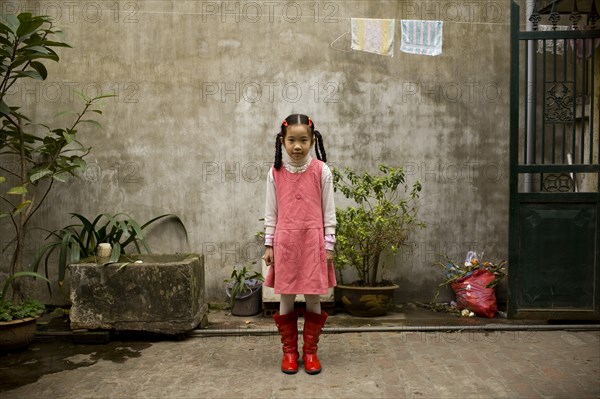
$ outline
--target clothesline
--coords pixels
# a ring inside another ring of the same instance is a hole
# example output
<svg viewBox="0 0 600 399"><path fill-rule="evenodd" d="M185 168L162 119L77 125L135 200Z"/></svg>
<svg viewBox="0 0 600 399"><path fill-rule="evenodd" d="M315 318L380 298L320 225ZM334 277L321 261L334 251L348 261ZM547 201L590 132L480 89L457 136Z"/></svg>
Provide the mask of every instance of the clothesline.
<svg viewBox="0 0 600 399"><path fill-rule="evenodd" d="M183 15L216 16L225 16L226 20L232 18L233 20L236 16L241 18L242 12L238 13L230 12L223 13L207 12L185 12L163 11L142 11L138 10L134 14L162 14ZM286 17L292 20L299 20L303 19L316 20L326 20L338 22L349 22L353 18L375 18L373 17L343 17L327 16L304 15L300 16ZM510 25L510 22L479 22L457 21L447 21L443 20L444 24L459 24L482 25L497 25L501 26L506 25L506 26ZM258 14L250 16L253 18L266 17L280 18L284 18L285 16L281 14Z"/></svg>

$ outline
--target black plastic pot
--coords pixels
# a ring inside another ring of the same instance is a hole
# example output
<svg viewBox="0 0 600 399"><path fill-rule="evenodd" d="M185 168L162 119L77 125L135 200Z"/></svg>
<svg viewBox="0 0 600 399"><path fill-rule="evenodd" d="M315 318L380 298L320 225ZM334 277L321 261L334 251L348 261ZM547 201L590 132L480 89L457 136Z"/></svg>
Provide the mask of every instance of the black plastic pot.
<svg viewBox="0 0 600 399"><path fill-rule="evenodd" d="M261 310L262 290L262 282L255 280L246 280L246 286L248 290L238 294L235 299L234 304L231 310L231 314L237 316L250 316L258 314ZM231 298L231 286L229 283L226 287L226 292L228 297Z"/></svg>

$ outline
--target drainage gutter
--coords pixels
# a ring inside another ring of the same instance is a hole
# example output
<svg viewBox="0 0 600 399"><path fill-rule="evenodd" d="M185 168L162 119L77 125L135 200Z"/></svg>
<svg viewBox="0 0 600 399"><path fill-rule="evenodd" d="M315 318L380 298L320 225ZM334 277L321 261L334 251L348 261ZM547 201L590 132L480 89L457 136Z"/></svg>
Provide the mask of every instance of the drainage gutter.
<svg viewBox="0 0 600 399"><path fill-rule="evenodd" d="M553 325L541 324L487 324L483 325L469 325L465 326L453 325L425 325L403 326L375 326L353 327L327 327L323 328L323 333L327 334L393 332L455 332L472 331L476 332L495 331L600 331L600 324L557 324ZM258 336L279 335L277 330L275 326L268 328L239 328L217 329L195 329L184 335L190 337L213 337L236 336ZM47 337L70 336L75 334L71 331L37 331L35 337ZM299 331L300 333L304 330L300 327ZM95 332L89 331L88 334Z"/></svg>
<svg viewBox="0 0 600 399"><path fill-rule="evenodd" d="M441 332L484 331L577 331L600 331L600 324L562 325L508 324L487 324L485 325L476 325L462 326L452 325L448 326L440 325L435 326L427 325L408 326L354 327L327 327L323 328L323 333L328 334L354 333L375 332ZM251 328L247 329L243 328L233 329L197 329L190 332L189 336L195 337L228 336L278 335L277 331L274 326L271 328ZM302 333L302 328L298 330Z"/></svg>

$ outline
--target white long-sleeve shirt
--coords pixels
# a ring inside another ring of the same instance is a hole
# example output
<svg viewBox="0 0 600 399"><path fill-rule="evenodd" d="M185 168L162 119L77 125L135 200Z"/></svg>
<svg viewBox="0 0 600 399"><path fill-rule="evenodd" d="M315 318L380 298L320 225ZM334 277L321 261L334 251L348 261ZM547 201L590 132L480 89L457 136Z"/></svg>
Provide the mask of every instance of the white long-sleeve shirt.
<svg viewBox="0 0 600 399"><path fill-rule="evenodd" d="M322 194L322 202L324 231L326 246L326 250L333 250L333 245L335 242L335 229L336 225L335 206L333 192L333 178L332 173L326 163L323 167L321 180ZM273 175L273 170L271 167L267 179L267 185L265 207L265 245L272 245L273 236L277 222L277 205L276 190ZM303 173L308 167L312 159L310 154L300 162L293 162L284 152L283 166L291 173Z"/></svg>

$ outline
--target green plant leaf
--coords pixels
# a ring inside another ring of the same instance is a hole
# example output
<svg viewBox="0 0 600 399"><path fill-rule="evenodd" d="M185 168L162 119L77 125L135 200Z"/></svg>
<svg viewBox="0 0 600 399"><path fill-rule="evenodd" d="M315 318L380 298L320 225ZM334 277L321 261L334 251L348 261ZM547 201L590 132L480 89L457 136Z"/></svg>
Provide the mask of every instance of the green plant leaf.
<svg viewBox="0 0 600 399"><path fill-rule="evenodd" d="M11 114L11 110L9 106L2 100L0 98L0 114L8 116L12 115Z"/></svg>
<svg viewBox="0 0 600 399"><path fill-rule="evenodd" d="M51 50L43 46L37 45L35 46L28 46L24 48L31 52L39 53L44 55L48 55L53 53ZM31 55L33 54L28 54Z"/></svg>
<svg viewBox="0 0 600 399"><path fill-rule="evenodd" d="M109 257L109 262L113 263L118 262L119 259L121 254L122 249L120 244L118 243L120 242L115 242L113 245L110 258Z"/></svg>
<svg viewBox="0 0 600 399"><path fill-rule="evenodd" d="M123 269L127 266L131 264L131 262L126 262L122 264L117 270L117 272L121 271Z"/></svg>
<svg viewBox="0 0 600 399"><path fill-rule="evenodd" d="M57 173L52 175L53 179L54 179L61 182L66 182L69 175L69 173L61 172L62 173Z"/></svg>
<svg viewBox="0 0 600 399"><path fill-rule="evenodd" d="M59 42L45 39L40 43L46 48L50 49L51 47L55 47L72 48L72 46L68 44L63 42ZM57 33L61 31L56 31L53 33Z"/></svg>
<svg viewBox="0 0 600 399"><path fill-rule="evenodd" d="M69 144L73 142L75 140L76 136L76 135L71 133L65 132L64 131L63 136L67 144Z"/></svg>
<svg viewBox="0 0 600 399"><path fill-rule="evenodd" d="M49 257L56 247L60 245L60 241L59 243L53 242L54 243L50 243L43 246L37 251L34 259L31 263L31 269L33 272L37 272L42 258L46 255L46 258Z"/></svg>
<svg viewBox="0 0 600 399"><path fill-rule="evenodd" d="M28 70L24 71L21 71L15 72L15 76L22 77L27 77L32 78L36 80L44 80L40 74L37 71L33 70Z"/></svg>
<svg viewBox="0 0 600 399"><path fill-rule="evenodd" d="M67 111L62 111L54 115L55 118L57 118L61 116L67 115L72 116L78 116L79 114L78 112L70 110L65 110Z"/></svg>
<svg viewBox="0 0 600 399"><path fill-rule="evenodd" d="M20 25L17 29L16 33L20 40L22 40L30 35L40 28L40 27L45 21L42 19L33 18L35 19L26 18L22 18Z"/></svg>
<svg viewBox="0 0 600 399"><path fill-rule="evenodd" d="M83 225L80 235L80 239L82 243L82 251L84 252L84 256L89 256L93 250L95 250L96 246L99 241L98 233L95 228L97 220L92 223L86 218L80 214L72 213L71 212L71 216L76 218L80 220Z"/></svg>
<svg viewBox="0 0 600 399"><path fill-rule="evenodd" d="M13 187L7 191L7 194L14 195L20 195L28 193L28 191L26 187L24 186L17 186Z"/></svg>
<svg viewBox="0 0 600 399"><path fill-rule="evenodd" d="M87 103L90 102L90 98L86 96L83 92L75 90L74 93L81 98Z"/></svg>
<svg viewBox="0 0 600 399"><path fill-rule="evenodd" d="M34 170L31 171L32 173L30 177L30 180L32 183L45 177L52 174L52 171L48 169L44 168L45 169L37 170L38 171Z"/></svg>
<svg viewBox="0 0 600 399"><path fill-rule="evenodd" d="M36 61L32 61L30 64L30 66L36 70L43 80L45 80L47 77L48 73L46 67L41 63Z"/></svg>
<svg viewBox="0 0 600 399"><path fill-rule="evenodd" d="M146 241L144 238L143 229L134 219L130 219L126 221L126 224L132 228L133 232L131 235L134 237L134 241L136 245L137 248L138 246L138 252L142 253L139 249L138 243L141 243L144 247L147 253L151 253L151 250Z"/></svg>
<svg viewBox="0 0 600 399"><path fill-rule="evenodd" d="M11 32L16 35L20 24L19 20L15 15L9 14L5 14L7 15L2 15L2 17L5 22L4 26Z"/></svg>
<svg viewBox="0 0 600 399"><path fill-rule="evenodd" d="M26 200L16 207L14 211L13 210L13 215L17 215L27 208L31 203L31 200Z"/></svg>
<svg viewBox="0 0 600 399"><path fill-rule="evenodd" d="M183 222L177 215L173 214L165 214L154 218L143 224L141 227L142 230L161 219L166 218L173 218L177 223L183 230L185 237L187 243L188 241L188 233L184 223Z"/></svg>
<svg viewBox="0 0 600 399"><path fill-rule="evenodd" d="M100 95L90 100L93 102L94 102L101 99L106 98L110 98L118 96L115 94L106 94L104 95Z"/></svg>
<svg viewBox="0 0 600 399"><path fill-rule="evenodd" d="M83 123L87 123L97 127L100 128L102 127L100 123L94 120L90 120L88 119L86 120L81 120L78 122Z"/></svg>

